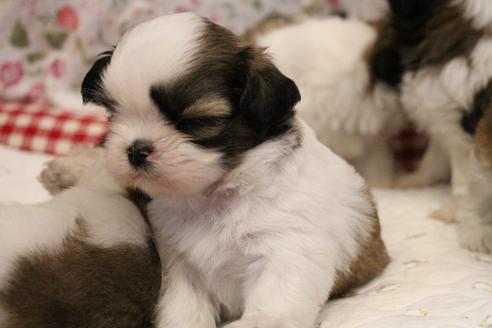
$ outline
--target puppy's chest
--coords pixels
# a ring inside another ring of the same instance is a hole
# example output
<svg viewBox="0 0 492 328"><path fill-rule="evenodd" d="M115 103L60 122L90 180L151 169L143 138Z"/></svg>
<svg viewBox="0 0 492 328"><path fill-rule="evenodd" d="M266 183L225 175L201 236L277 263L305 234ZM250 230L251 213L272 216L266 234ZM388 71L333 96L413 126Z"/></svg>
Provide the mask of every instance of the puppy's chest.
<svg viewBox="0 0 492 328"><path fill-rule="evenodd" d="M241 290L246 283L262 269L263 257L254 243L251 234L259 228L254 219L258 216L258 212L248 206L236 204L220 208L204 206L197 209L192 209L188 207L179 207L173 206L162 212L162 218L157 220L160 227L158 231L158 238L164 238L170 247L186 257L187 261L199 272L203 283L209 291L227 310L230 315L238 315L241 311L243 303Z"/></svg>
<svg viewBox="0 0 492 328"><path fill-rule="evenodd" d="M262 229L258 219L261 215L254 205L231 201L228 205L219 205L206 203L196 207L177 203L165 208L161 208L161 218L155 220L158 226L159 238L164 238L169 245L181 253L186 255L187 259L198 269L206 274L228 271L230 277L243 275L245 269L259 257L259 252L254 241L254 232Z"/></svg>

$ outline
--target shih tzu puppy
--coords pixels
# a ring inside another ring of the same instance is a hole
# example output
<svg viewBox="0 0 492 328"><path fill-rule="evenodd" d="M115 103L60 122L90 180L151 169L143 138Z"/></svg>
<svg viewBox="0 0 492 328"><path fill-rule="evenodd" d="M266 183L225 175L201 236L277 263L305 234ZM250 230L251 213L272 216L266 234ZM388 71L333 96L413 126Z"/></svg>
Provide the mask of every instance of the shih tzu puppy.
<svg viewBox="0 0 492 328"><path fill-rule="evenodd" d="M92 166L82 178L80 184L58 194L48 201L37 205L0 204L0 328L96 327L101 328L150 327L153 317L153 310L159 294L161 277L159 257L152 243L149 230L143 216L121 187L108 175L100 160L90 161L91 156L85 156L84 160ZM41 177L46 182L51 178L49 174Z"/></svg>
<svg viewBox="0 0 492 328"><path fill-rule="evenodd" d="M377 79L374 73L380 67L379 63L373 61L371 54L374 49L378 35L378 30L375 25L354 19L346 19L339 17L311 18L304 17L292 18L273 16L263 21L245 35L245 39L253 39L260 45L266 47L274 62L282 71L296 81L302 95L302 99L297 108L299 114L314 130L320 141L352 164L364 176L371 186L389 187L394 186L399 173L404 172L393 154L392 141L407 123L401 110L397 91L387 84L385 80ZM446 178L447 172L441 170L428 178L425 183L430 184Z"/></svg>
<svg viewBox="0 0 492 328"><path fill-rule="evenodd" d="M431 135L430 151L424 157L421 169L405 179L417 180L428 175L429 170L441 170L441 165L432 158L438 152L444 153L452 171L452 189L458 203L456 216L461 244L472 250L492 253L492 173L489 160L492 149L491 140L490 109L492 102L492 3L488 0L390 0L391 15L381 27L373 59L379 62L386 62L389 69L378 70L378 78L385 81L401 94L402 106L410 118Z"/></svg>
<svg viewBox="0 0 492 328"><path fill-rule="evenodd" d="M319 142L310 128L295 115L294 106L301 99L296 84L279 71L261 49L244 43L229 31L193 14L187 13L161 17L137 26L125 34L114 50L101 56L86 76L82 86L83 101L107 107L111 122L106 142L108 170L122 186L139 188L153 198L148 207L149 217L163 264L164 282L156 316L156 326L160 328L214 328L223 324L228 328L308 328L314 326L318 312L329 297L339 295L348 289L365 283L380 273L389 260L380 235L378 216L365 183L355 170Z"/></svg>

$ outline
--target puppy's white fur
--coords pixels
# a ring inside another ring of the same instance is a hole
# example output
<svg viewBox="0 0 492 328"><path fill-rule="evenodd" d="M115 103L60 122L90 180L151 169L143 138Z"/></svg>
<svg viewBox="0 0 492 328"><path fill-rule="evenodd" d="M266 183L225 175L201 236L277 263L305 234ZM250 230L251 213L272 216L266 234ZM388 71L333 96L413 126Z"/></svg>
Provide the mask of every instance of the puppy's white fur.
<svg viewBox="0 0 492 328"><path fill-rule="evenodd" d="M206 30L206 23L191 13L155 19L139 26L130 32L117 47L101 81L107 94L118 101L106 144L110 171L122 183L137 186L154 197L149 206L149 214L161 256L167 264L163 294L157 310L157 328L216 328L219 313L225 318L239 320L225 326L231 328L307 328L313 326L318 312L335 286L335 278L348 271L361 252L361 243L368 241L377 227L375 210L369 198L364 181L351 167L319 142L310 128L299 119L294 119L295 133L290 132L267 141L245 152L237 166L225 172L218 151L196 146L174 128L150 101L148 92L155 83L169 84L189 66L188 61L199 48L201 32ZM148 158L150 169L135 170L128 163L126 148L138 139L149 140L156 148ZM367 128L377 130L382 127L369 121ZM365 125L356 120L349 126Z"/></svg>
<svg viewBox="0 0 492 328"><path fill-rule="evenodd" d="M177 252L169 269L169 280L177 282L170 285L159 306L158 322L163 327L215 327L214 320L218 312L217 303L224 304L233 318L243 314L242 320L227 327L311 327L320 307L333 287L336 271L345 271L360 250L357 240L361 233L365 240L371 232L371 206L363 192L365 186L363 180L342 160L319 143L306 125L302 124L303 146L292 154L284 154L283 148L293 141L285 140L269 142L250 152L242 163L212 194L189 197L157 197L149 207L157 240L175 246ZM195 273L188 265L198 269Z"/></svg>
<svg viewBox="0 0 492 328"><path fill-rule="evenodd" d="M289 76L295 80L302 94L302 99L297 108L300 115L315 131L319 140L339 155L352 163L371 185L388 186L392 184L394 165L392 155L388 145L388 138L401 127L402 121L397 92L381 83L372 84L367 60L368 52L375 42L377 32L371 25L354 19L343 19L336 17L317 19L306 19L297 23L276 29L256 37L259 44L267 48L277 66Z"/></svg>
<svg viewBox="0 0 492 328"><path fill-rule="evenodd" d="M152 105L149 96L149 84L159 82L165 84L170 82L186 71L188 63L195 54L196 39L200 31L201 18L194 15L183 14L183 15L161 17L137 26L127 33L120 42L114 53L111 62L112 69L107 71L103 78L105 87L118 101L122 110L130 111L134 116ZM163 39L158 30L173 31ZM125 47L125 44L132 44L131 48ZM165 46L156 46L163 44L165 39ZM153 51L145 51L151 47Z"/></svg>
<svg viewBox="0 0 492 328"><path fill-rule="evenodd" d="M489 3L485 0L456 0L456 4L462 4L466 11L466 15L473 20L473 24L475 28L479 29L484 28L489 28L492 24L492 8Z"/></svg>

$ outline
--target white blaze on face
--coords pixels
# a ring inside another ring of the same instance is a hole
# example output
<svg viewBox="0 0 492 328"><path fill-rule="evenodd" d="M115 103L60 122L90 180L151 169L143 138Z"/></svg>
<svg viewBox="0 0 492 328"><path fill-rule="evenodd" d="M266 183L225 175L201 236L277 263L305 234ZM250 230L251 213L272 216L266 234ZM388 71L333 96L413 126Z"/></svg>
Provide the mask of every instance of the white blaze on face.
<svg viewBox="0 0 492 328"><path fill-rule="evenodd" d="M222 154L212 150L203 149L192 143L169 122L165 118L150 98L151 87L160 84L166 85L180 77L187 69L199 45L198 39L202 32L205 24L201 18L193 14L177 14L179 15L164 16L142 24L127 33L115 49L109 65L103 76L103 85L106 92L116 103L116 109L106 143L108 154L108 171L122 184L128 186L137 186L152 196L163 194L190 194L202 190L219 179L224 174L220 162ZM127 148L139 139L153 143L154 151L148 158L149 165L142 169L134 170L128 161Z"/></svg>
<svg viewBox="0 0 492 328"><path fill-rule="evenodd" d="M205 24L202 18L194 14L186 13L174 15L163 16L141 24L126 33L118 44L112 56L110 64L104 74L102 79L104 88L109 95L116 100L123 110L138 111L144 111L152 105L149 96L150 86L161 83L166 84L176 79L188 69L191 60L194 56L199 45L198 39L202 32Z"/></svg>

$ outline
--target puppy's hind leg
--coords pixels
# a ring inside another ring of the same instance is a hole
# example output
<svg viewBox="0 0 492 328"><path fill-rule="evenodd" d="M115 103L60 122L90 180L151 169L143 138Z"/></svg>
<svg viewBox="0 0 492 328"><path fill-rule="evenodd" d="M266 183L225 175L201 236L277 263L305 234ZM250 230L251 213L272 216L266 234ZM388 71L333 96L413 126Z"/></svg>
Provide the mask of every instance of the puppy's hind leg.
<svg viewBox="0 0 492 328"><path fill-rule="evenodd" d="M51 194L57 194L63 190L78 184L81 178L96 161L104 156L104 149L100 147L92 147L88 145L77 146L68 156L56 158L46 163L44 168L40 174L38 179L47 191Z"/></svg>
<svg viewBox="0 0 492 328"><path fill-rule="evenodd" d="M462 199L457 215L457 224L459 243L464 247L474 251L488 253L492 253L492 173L487 171L479 162L475 160L474 169L471 175L470 185L467 193Z"/></svg>

